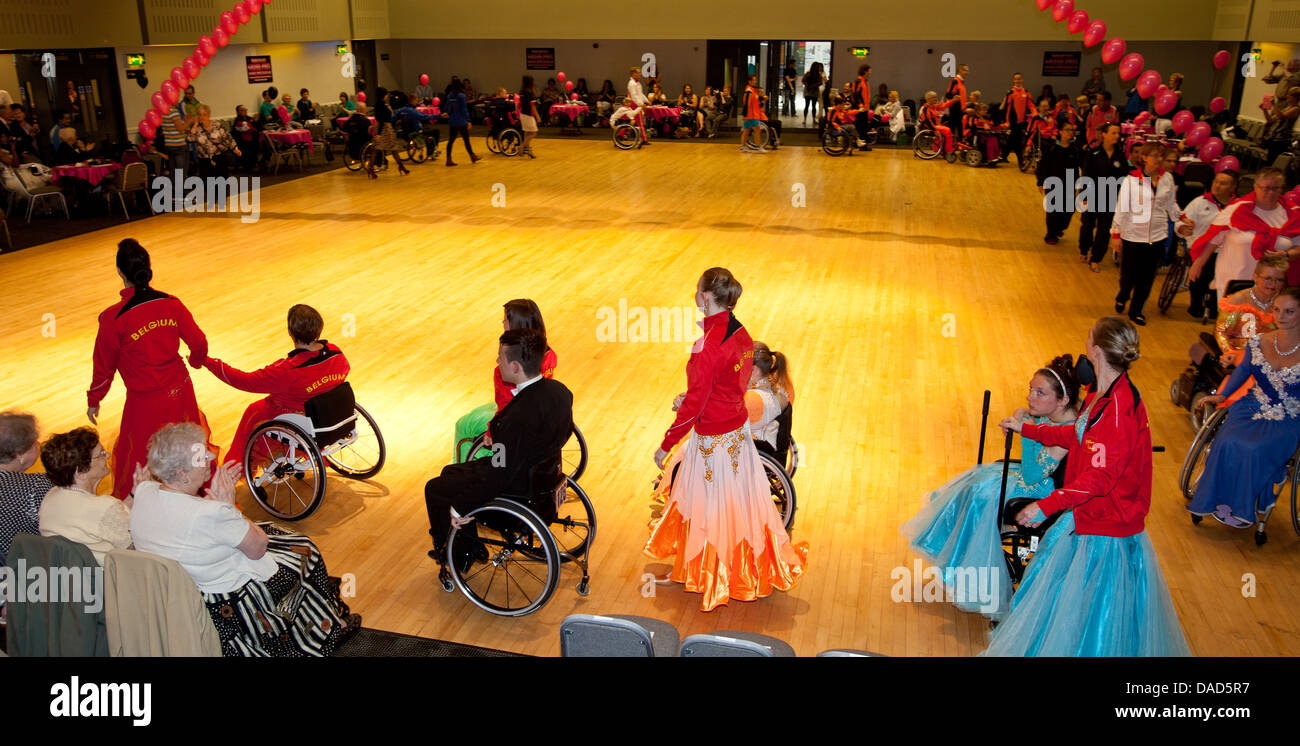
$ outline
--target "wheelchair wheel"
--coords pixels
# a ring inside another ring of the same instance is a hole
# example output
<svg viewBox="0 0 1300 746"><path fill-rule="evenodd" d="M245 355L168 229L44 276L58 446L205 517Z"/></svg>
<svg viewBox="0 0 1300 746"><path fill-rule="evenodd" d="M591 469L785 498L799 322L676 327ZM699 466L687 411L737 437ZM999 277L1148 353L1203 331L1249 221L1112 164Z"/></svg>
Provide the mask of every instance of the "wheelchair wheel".
<svg viewBox="0 0 1300 746"><path fill-rule="evenodd" d="M828 155L838 157L847 153L851 145L846 136L842 133L832 133L828 132L823 136L822 147L823 151Z"/></svg>
<svg viewBox="0 0 1300 746"><path fill-rule="evenodd" d="M490 134L486 136L486 146L489 152L496 154L501 154L500 143L496 135Z"/></svg>
<svg viewBox="0 0 1300 746"><path fill-rule="evenodd" d="M984 161L984 156L977 148L972 148L965 151L962 156L964 163L969 166L976 167L983 165Z"/></svg>
<svg viewBox="0 0 1300 746"><path fill-rule="evenodd" d="M785 470L789 477L793 478L800 462L799 449L797 444L791 436L786 459Z"/></svg>
<svg viewBox="0 0 1300 746"><path fill-rule="evenodd" d="M760 122L756 129L755 138L755 145L759 148L766 148L771 138L771 132L767 126Z"/></svg>
<svg viewBox="0 0 1300 746"><path fill-rule="evenodd" d="M634 148L639 144L640 134L638 130L635 126L628 124L620 124L613 131L613 141L616 147L623 150L629 150Z"/></svg>
<svg viewBox="0 0 1300 746"><path fill-rule="evenodd" d="M244 469L246 482L254 498L262 508L275 517L292 521L306 518L316 511L323 498L325 482L323 460L311 436L294 424L279 420L270 420L256 427L248 441L244 455Z"/></svg>
<svg viewBox="0 0 1300 746"><path fill-rule="evenodd" d="M597 525L594 507L589 498L572 477L567 479L565 499L557 511L556 518L550 525L550 529L560 555L561 562L569 562L586 556L595 537Z"/></svg>
<svg viewBox="0 0 1300 746"><path fill-rule="evenodd" d="M450 568L453 582L470 601L483 610L502 616L523 616L539 609L551 598L558 584L561 561L555 539L532 511L516 502L498 498L466 514L476 520L461 530L453 527L448 539L445 566ZM453 560L463 553L477 554L473 563L463 574Z"/></svg>
<svg viewBox="0 0 1300 746"><path fill-rule="evenodd" d="M796 500L795 489L791 480L779 463L771 456L761 450L759 454L775 506L782 519L783 524L787 530L791 527L796 509Z"/></svg>
<svg viewBox="0 0 1300 746"><path fill-rule="evenodd" d="M417 134L408 141L407 150L408 159L413 163L420 164L426 161L428 157L428 150L425 138L421 135Z"/></svg>
<svg viewBox="0 0 1300 746"><path fill-rule="evenodd" d="M1034 169L1037 163L1038 157L1038 147L1031 146L1024 149L1018 156L1018 162L1019 170L1023 172L1028 172Z"/></svg>
<svg viewBox="0 0 1300 746"><path fill-rule="evenodd" d="M346 148L343 155L344 165L347 170L352 171L359 171L363 165L363 160L359 157L353 157Z"/></svg>
<svg viewBox="0 0 1300 746"><path fill-rule="evenodd" d="M561 457L565 474L576 482L585 471L588 459L588 450L585 438L575 423L572 427L572 434L561 450ZM484 450L491 451L485 445L485 434L479 434L473 441L467 454L466 462L479 458L489 457L484 455Z"/></svg>
<svg viewBox="0 0 1300 746"><path fill-rule="evenodd" d="M352 432L342 441L329 447L323 455L330 467L343 476L354 479L363 480L373 477L382 469L386 459L386 444L372 416L359 405L354 405L357 418L354 422Z"/></svg>
<svg viewBox="0 0 1300 746"><path fill-rule="evenodd" d="M1202 475L1210 449L1212 440L1226 418L1229 409L1223 408L1214 411L1203 423L1187 453L1180 475L1179 485L1185 500L1190 501L1194 496L1197 484Z"/></svg>
<svg viewBox="0 0 1300 746"><path fill-rule="evenodd" d="M506 129L501 132L498 137L499 145L501 154L507 156L514 156L519 154L522 150L522 135L520 131L515 129Z"/></svg>
<svg viewBox="0 0 1300 746"><path fill-rule="evenodd" d="M1300 506L1300 492L1300 451L1298 451L1296 456L1292 459L1292 467L1289 480L1290 486L1291 511L1293 528L1297 535L1300 536L1300 512L1297 511Z"/></svg>
<svg viewBox="0 0 1300 746"><path fill-rule="evenodd" d="M913 142L913 151L915 156L924 160L930 160L940 155L942 148L937 133L933 130L923 130L918 132Z"/></svg>
<svg viewBox="0 0 1300 746"><path fill-rule="evenodd" d="M1173 302L1188 274L1189 266L1186 256L1180 250L1178 256L1167 272L1158 299L1158 308L1162 314L1166 313Z"/></svg>

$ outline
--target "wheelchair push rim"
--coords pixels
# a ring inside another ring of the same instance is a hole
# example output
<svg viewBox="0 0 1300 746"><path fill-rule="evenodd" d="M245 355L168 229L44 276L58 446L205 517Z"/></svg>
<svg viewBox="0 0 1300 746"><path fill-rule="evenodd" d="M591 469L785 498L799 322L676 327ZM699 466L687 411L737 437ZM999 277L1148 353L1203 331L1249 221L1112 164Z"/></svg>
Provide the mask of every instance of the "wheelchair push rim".
<svg viewBox="0 0 1300 746"><path fill-rule="evenodd" d="M464 529L453 528L448 540L446 561L455 585L475 605L490 613L505 616L523 616L539 609L551 598L558 584L561 560L554 539L532 511L510 500L496 499L465 515L477 519ZM463 574L453 561L459 552L470 550L465 543L474 541L474 534L486 550L487 561L480 559L480 554Z"/></svg>
<svg viewBox="0 0 1300 746"><path fill-rule="evenodd" d="M639 131L635 126L624 124L615 127L613 134L613 141L617 148L624 150L629 150L635 148L638 144L640 137Z"/></svg>
<svg viewBox="0 0 1300 746"><path fill-rule="evenodd" d="M584 474L588 460L588 446L580 429L574 424L571 431L571 435L561 450L561 458L564 472L570 479L577 481ZM481 433L473 441L467 454L465 461L469 461L479 458L488 458L491 450L485 446L485 434Z"/></svg>
<svg viewBox="0 0 1300 746"><path fill-rule="evenodd" d="M843 155L848 152L851 145L847 137L842 131L838 133L827 133L823 139L822 149L828 155L837 157Z"/></svg>
<svg viewBox="0 0 1300 746"><path fill-rule="evenodd" d="M1205 464L1211 448L1213 438L1227 416L1228 408L1222 408L1214 411L1203 423L1187 453L1180 474L1179 484L1185 500L1189 501L1194 497L1197 485L1204 471Z"/></svg>
<svg viewBox="0 0 1300 746"><path fill-rule="evenodd" d="M252 496L265 511L278 518L286 520L300 520L313 514L320 505L324 494L325 476L322 458L312 438L296 425L282 421L272 420L257 427L250 437L244 453L244 467L246 483Z"/></svg>
<svg viewBox="0 0 1300 746"><path fill-rule="evenodd" d="M796 494L792 481L781 466L773 457L764 452L759 452L760 459L775 508L782 521L783 525L788 531L791 527L796 510Z"/></svg>
<svg viewBox="0 0 1300 746"><path fill-rule="evenodd" d="M498 144L500 154L510 157L518 155L522 150L522 135L519 130L511 129L507 129L498 134Z"/></svg>
<svg viewBox="0 0 1300 746"><path fill-rule="evenodd" d="M327 448L322 454L331 468L343 476L354 479L363 480L373 477L382 469L386 459L386 444L372 416L358 404L354 404L356 417L352 430L345 439Z"/></svg>

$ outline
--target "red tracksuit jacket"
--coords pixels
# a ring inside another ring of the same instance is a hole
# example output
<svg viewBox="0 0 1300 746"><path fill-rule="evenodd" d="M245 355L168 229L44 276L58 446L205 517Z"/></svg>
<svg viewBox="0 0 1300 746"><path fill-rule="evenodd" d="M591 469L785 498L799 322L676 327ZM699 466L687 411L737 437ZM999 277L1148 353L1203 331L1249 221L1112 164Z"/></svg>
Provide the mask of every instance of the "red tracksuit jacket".
<svg viewBox="0 0 1300 746"><path fill-rule="evenodd" d="M705 333L696 343L686 367L688 386L686 396L678 410L676 418L666 433L660 448L667 452L693 428L701 435L719 435L734 431L744 425L748 419L744 398L753 365L753 343L751 337L730 311L724 311L705 318L701 323Z"/></svg>
<svg viewBox="0 0 1300 746"><path fill-rule="evenodd" d="M339 347L320 339L323 349L314 352L304 349L294 349L284 358L254 372L243 372L215 358L208 358L204 364L218 378L235 388L252 393L270 394L265 401L278 413L301 412L307 400L333 388L346 379L350 369L349 363Z"/></svg>
<svg viewBox="0 0 1300 746"><path fill-rule="evenodd" d="M1044 445L1062 447L1069 450L1063 487L1037 503L1046 516L1073 507L1077 534L1125 537L1142 532L1150 504L1152 477L1151 440L1146 409L1136 388L1124 372L1103 395L1091 390L1083 403L1088 419L1081 443L1075 425L1023 425L1021 434Z"/></svg>
<svg viewBox="0 0 1300 746"><path fill-rule="evenodd" d="M196 368L207 355L207 340L184 305L175 297L151 288L126 288L121 291L122 300L99 314L99 328L94 348L92 382L87 394L88 407L98 406L110 389L115 372L120 373L127 390L143 392L173 388L189 377L179 353L179 342L184 340L190 351L190 363Z"/></svg>

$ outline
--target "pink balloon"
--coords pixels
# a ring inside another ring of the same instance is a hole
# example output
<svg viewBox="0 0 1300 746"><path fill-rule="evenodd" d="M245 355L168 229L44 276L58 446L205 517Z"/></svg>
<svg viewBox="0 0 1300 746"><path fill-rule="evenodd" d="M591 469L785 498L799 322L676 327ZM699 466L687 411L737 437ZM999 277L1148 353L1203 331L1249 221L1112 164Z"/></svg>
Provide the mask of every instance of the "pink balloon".
<svg viewBox="0 0 1300 746"><path fill-rule="evenodd" d="M1217 137L1211 137L1201 146L1198 152L1199 158L1204 162L1209 163L1215 161L1222 154L1224 147L1223 141Z"/></svg>
<svg viewBox="0 0 1300 746"><path fill-rule="evenodd" d="M1099 43L1104 39L1107 29L1106 23L1101 20L1095 20L1090 23L1083 36L1085 47L1092 47Z"/></svg>
<svg viewBox="0 0 1300 746"><path fill-rule="evenodd" d="M219 24L213 31L211 35L219 48L223 48L227 46L230 40L230 36L223 26Z"/></svg>
<svg viewBox="0 0 1300 746"><path fill-rule="evenodd" d="M1102 48L1101 55L1103 63L1108 64L1112 64L1119 60L1124 56L1126 48L1126 42L1121 38L1113 38L1106 41Z"/></svg>
<svg viewBox="0 0 1300 746"><path fill-rule="evenodd" d="M575 93L572 93L570 99L571 97L571 100L576 102L579 98L579 94Z"/></svg>
<svg viewBox="0 0 1300 746"><path fill-rule="evenodd" d="M156 132L155 126L146 121L141 121L138 126L138 131L145 142L149 142L154 139Z"/></svg>
<svg viewBox="0 0 1300 746"><path fill-rule="evenodd" d="M146 122L150 125L155 128L161 124L162 118L161 113L155 109L150 109L146 114L144 120Z"/></svg>
<svg viewBox="0 0 1300 746"><path fill-rule="evenodd" d="M1238 159L1233 156L1224 156L1218 160L1215 166L1215 172L1220 173L1227 170L1240 171L1240 165Z"/></svg>
<svg viewBox="0 0 1300 746"><path fill-rule="evenodd" d="M1136 84L1136 88L1139 96L1144 99L1152 96L1160 85L1162 79L1160 73L1155 70L1146 70L1139 76Z"/></svg>
<svg viewBox="0 0 1300 746"><path fill-rule="evenodd" d="M565 87L566 91L573 91L574 85L573 81L565 81Z"/></svg>
<svg viewBox="0 0 1300 746"><path fill-rule="evenodd" d="M1216 69L1222 69L1228 65L1231 60L1231 54L1226 50L1219 50L1213 57L1213 64Z"/></svg>
<svg viewBox="0 0 1300 746"><path fill-rule="evenodd" d="M177 88L182 90L188 86L190 82L190 77L183 71L181 67L175 67L171 70L170 79ZM175 103L173 101L168 103Z"/></svg>
<svg viewBox="0 0 1300 746"><path fill-rule="evenodd" d="M1216 113L1224 111L1227 107L1227 103L1225 99L1221 97L1216 97L1210 101L1209 108L1211 112Z"/></svg>
<svg viewBox="0 0 1300 746"><path fill-rule="evenodd" d="M198 47L206 55L210 57L216 54L218 48L216 43L211 36L205 35L199 38Z"/></svg>
<svg viewBox="0 0 1300 746"><path fill-rule="evenodd" d="M200 67L206 67L210 61L210 56L206 54L200 49L196 49L191 57L198 63Z"/></svg>
<svg viewBox="0 0 1300 746"><path fill-rule="evenodd" d="M1035 3L1038 9L1041 11L1045 10L1052 5L1052 0L1035 0Z"/></svg>
<svg viewBox="0 0 1300 746"><path fill-rule="evenodd" d="M519 103L520 99L520 98L519 94L514 94L513 96L513 100L515 103Z"/></svg>
<svg viewBox="0 0 1300 746"><path fill-rule="evenodd" d="M356 92L355 100L361 103L366 103L367 97L364 91Z"/></svg>
<svg viewBox="0 0 1300 746"><path fill-rule="evenodd" d="M419 77L420 85L428 85L429 81L429 76L426 74L421 74Z"/></svg>
<svg viewBox="0 0 1300 746"><path fill-rule="evenodd" d="M1052 16L1054 21L1060 22L1066 19L1074 10L1074 4L1073 0L1056 0L1052 7Z"/></svg>
<svg viewBox="0 0 1300 746"><path fill-rule="evenodd" d="M160 92L154 92L151 96L150 100L151 102L152 108L162 112L167 110L168 106Z"/></svg>
<svg viewBox="0 0 1300 746"><path fill-rule="evenodd" d="M237 32L240 24L236 18L234 12L230 11L224 11L220 16L222 26L227 34L233 35Z"/></svg>
<svg viewBox="0 0 1300 746"><path fill-rule="evenodd" d="M1135 126L1140 127L1147 123L1151 119L1151 115L1149 111L1140 111L1133 120Z"/></svg>
<svg viewBox="0 0 1300 746"><path fill-rule="evenodd" d="M560 83L564 83L566 79L566 76L564 72L559 72L557 75L557 79Z"/></svg>
<svg viewBox="0 0 1300 746"><path fill-rule="evenodd" d="M167 80L162 83L160 90L163 97L169 107L175 104L180 98L180 90L177 85L173 80Z"/></svg>
<svg viewBox="0 0 1300 746"><path fill-rule="evenodd" d="M201 67L197 61L192 57L189 57L182 63L182 67L185 73L190 79L192 81L198 77L201 71Z"/></svg>
<svg viewBox="0 0 1300 746"><path fill-rule="evenodd" d="M435 97L431 99L431 101L432 105L436 107L440 106L441 100L439 97Z"/></svg>
<svg viewBox="0 0 1300 746"><path fill-rule="evenodd" d="M250 14L257 14L261 9L263 4L261 0L244 0L244 3Z"/></svg>
<svg viewBox="0 0 1300 746"><path fill-rule="evenodd" d="M1157 114L1164 115L1174 110L1177 105L1178 101L1177 95L1171 91L1167 91L1156 96L1155 109Z"/></svg>
<svg viewBox="0 0 1300 746"><path fill-rule="evenodd" d="M1197 147L1205 143L1209 138L1211 134L1211 126L1206 122L1195 122L1188 130L1184 140L1184 144L1190 147Z"/></svg>
<svg viewBox="0 0 1300 746"><path fill-rule="evenodd" d="M1134 52L1126 55L1121 61L1119 65L1119 73L1122 80L1126 81L1131 79L1138 75L1143 69L1144 65L1144 60L1141 54Z"/></svg>
<svg viewBox="0 0 1300 746"><path fill-rule="evenodd" d="M1177 113L1172 120L1172 129L1177 134L1184 134L1192 127L1195 122L1194 116L1189 111L1185 110Z"/></svg>
<svg viewBox="0 0 1300 746"><path fill-rule="evenodd" d="M1090 20L1089 15L1086 10L1076 10L1070 16L1067 25L1067 31L1071 34L1079 33L1085 29L1089 24Z"/></svg>
<svg viewBox="0 0 1300 746"><path fill-rule="evenodd" d="M242 2L234 7L233 13L236 20L240 25L247 25L251 19L251 14Z"/></svg>

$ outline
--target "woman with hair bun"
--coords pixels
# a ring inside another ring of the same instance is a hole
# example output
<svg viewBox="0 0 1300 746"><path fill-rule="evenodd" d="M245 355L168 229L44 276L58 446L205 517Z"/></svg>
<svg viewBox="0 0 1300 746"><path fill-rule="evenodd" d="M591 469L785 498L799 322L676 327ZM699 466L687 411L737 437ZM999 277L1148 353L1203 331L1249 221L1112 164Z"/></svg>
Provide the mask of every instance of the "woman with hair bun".
<svg viewBox="0 0 1300 746"><path fill-rule="evenodd" d="M705 314L702 337L696 341L686 367L688 390L674 401L676 416L653 459L663 471L657 493L667 498L661 515L653 524L644 552L655 559L676 555L671 572L656 582L682 582L688 591L702 593L701 608L707 612L732 599L750 601L770 595L774 589L789 590L806 569L807 543L792 544L772 500L769 485L750 431L744 396L754 360L754 342L732 312L743 288L728 270L718 267L706 270L697 283L695 303Z"/></svg>
<svg viewBox="0 0 1300 746"><path fill-rule="evenodd" d="M956 597L955 605L963 611L978 612L997 620L1007 613L1014 585L1007 568L1000 536L1003 527L997 514L1001 493L1002 463L986 463L972 467L929 494L927 505L899 531L910 540L912 550L940 568L944 583L963 594ZM1026 407L1015 410L1011 418L1021 422L1063 425L1074 421L1079 405L1079 380L1069 355L1057 357L1031 376ZM1023 440L1021 462L1008 465L1007 498L1044 498L1054 490L1053 475L1067 450L1059 447L1045 447L1031 440ZM976 599L967 592L976 590L959 581L958 572L970 567L997 581L985 581L995 598Z"/></svg>
<svg viewBox="0 0 1300 746"><path fill-rule="evenodd" d="M99 328L94 348L92 383L87 393L89 421L96 425L101 402L110 389L115 373L120 373L127 391L118 438L113 449L113 495L121 500L129 496L136 467L146 463L148 439L165 424L187 422L197 423L210 434L205 418L197 404L192 382L178 351L182 339L189 349L189 364L197 370L207 358L207 340L186 307L173 296L149 287L153 276L148 252L133 238L119 242L116 262L118 274L125 286L121 292L122 300L99 314Z"/></svg>
<svg viewBox="0 0 1300 746"><path fill-rule="evenodd" d="M1144 529L1150 502L1152 468L1150 435L1146 409L1127 371L1140 355L1138 332L1130 321L1114 316L1101 318L1088 333L1086 355L1094 371L1082 412L1073 425L1029 424L1013 417L1002 420L1001 428L1020 432L1025 441L1068 450L1063 487L1022 509L1015 520L1028 527L1040 526L1050 515L1065 511L1045 535L1011 603L1010 612L994 632L986 656L1185 656L1190 654L1153 547ZM1090 381L1089 371L1081 371L1081 380Z"/></svg>

